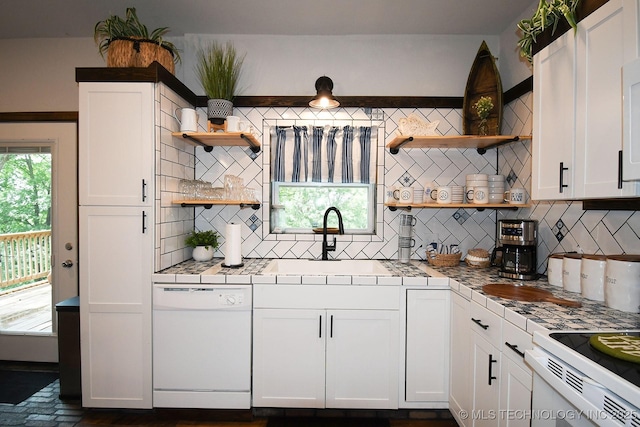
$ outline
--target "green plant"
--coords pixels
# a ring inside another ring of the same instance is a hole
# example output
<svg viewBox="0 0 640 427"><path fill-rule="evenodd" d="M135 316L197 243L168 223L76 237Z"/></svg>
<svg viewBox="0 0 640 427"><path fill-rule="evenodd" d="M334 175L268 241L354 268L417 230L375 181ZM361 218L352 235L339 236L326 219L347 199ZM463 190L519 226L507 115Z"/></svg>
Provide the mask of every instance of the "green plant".
<svg viewBox="0 0 640 427"><path fill-rule="evenodd" d="M549 27L553 26L552 33L554 33L560 20L564 17L575 32L577 28L575 12L577 6L580 0L540 0L536 11L531 19L521 20L517 25L522 34L517 44L520 49L520 55L532 63L532 49L533 45L536 41L537 36Z"/></svg>
<svg viewBox="0 0 640 427"><path fill-rule="evenodd" d="M154 30L150 33L145 25L141 23L137 16L135 8L127 8L124 19L116 15L112 15L106 19L97 23L94 28L94 39L99 49L100 54L103 58L108 49L109 45L113 40L129 39L133 38L152 41L165 48L171 53L175 62L179 62L181 59L177 48L170 42L163 40L163 36L169 31L169 27L161 27Z"/></svg>
<svg viewBox="0 0 640 427"><path fill-rule="evenodd" d="M186 245L193 248L197 246L205 246L206 250L210 245L214 251L218 248L218 238L219 236L217 232L210 230L199 232L193 231L185 240Z"/></svg>
<svg viewBox="0 0 640 427"><path fill-rule="evenodd" d="M481 120L486 120L494 106L493 102L491 97L487 96L483 96L472 106L476 110L478 115Z"/></svg>
<svg viewBox="0 0 640 427"><path fill-rule="evenodd" d="M198 56L198 61L195 70L200 80L206 94L209 99L224 99L232 102L238 90L238 83L245 55L239 56L234 46L229 41L224 45L214 42L208 48L200 49Z"/></svg>

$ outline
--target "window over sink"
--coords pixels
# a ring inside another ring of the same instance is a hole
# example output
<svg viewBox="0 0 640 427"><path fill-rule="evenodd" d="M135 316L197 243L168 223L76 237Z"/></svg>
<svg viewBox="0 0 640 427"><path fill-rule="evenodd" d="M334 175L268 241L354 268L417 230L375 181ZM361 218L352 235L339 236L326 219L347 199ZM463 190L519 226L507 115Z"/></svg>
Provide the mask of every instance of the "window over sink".
<svg viewBox="0 0 640 427"><path fill-rule="evenodd" d="M270 201L270 233L306 233L319 232L323 225L324 212L331 206L337 207L342 215L346 234L375 234L376 188L376 167L379 124L368 121L333 121L298 121L269 127L271 153L270 162L271 172ZM337 227L336 215L329 215L328 227Z"/></svg>

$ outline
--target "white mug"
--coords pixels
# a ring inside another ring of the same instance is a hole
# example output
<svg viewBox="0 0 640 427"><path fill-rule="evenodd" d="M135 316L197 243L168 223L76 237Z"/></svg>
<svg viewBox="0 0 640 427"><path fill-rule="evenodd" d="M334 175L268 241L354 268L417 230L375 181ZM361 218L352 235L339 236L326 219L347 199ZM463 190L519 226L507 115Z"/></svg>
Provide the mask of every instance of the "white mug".
<svg viewBox="0 0 640 427"><path fill-rule="evenodd" d="M409 204L413 203L413 188L411 187L401 187L399 190L399 203L405 204Z"/></svg>
<svg viewBox="0 0 640 427"><path fill-rule="evenodd" d="M511 188L511 190L504 192L504 201L511 204L524 204L526 201L526 194L524 188Z"/></svg>
<svg viewBox="0 0 640 427"><path fill-rule="evenodd" d="M431 191L430 195L431 199L436 201L439 204L452 204L451 193L451 186L442 186L435 189Z"/></svg>
<svg viewBox="0 0 640 427"><path fill-rule="evenodd" d="M399 200L399 189L393 186L388 186L386 189L386 194L385 192L386 198L386 203L393 204L393 203L397 203Z"/></svg>
<svg viewBox="0 0 640 427"><path fill-rule="evenodd" d="M174 111L174 117L180 125L180 132L197 132L197 113L195 109L191 108L179 108ZM180 119L178 116L178 111L180 111Z"/></svg>
<svg viewBox="0 0 640 427"><path fill-rule="evenodd" d="M248 129L248 126L246 122L240 120L240 117L236 116L227 116L226 121L226 132L240 132Z"/></svg>
<svg viewBox="0 0 640 427"><path fill-rule="evenodd" d="M486 186L482 186L480 187L474 187L473 190L473 203L476 204L488 204L489 200L489 188Z"/></svg>
<svg viewBox="0 0 640 427"><path fill-rule="evenodd" d="M425 184L424 191L423 201L426 203L431 203L435 201L436 200L431 198L431 192L435 190L436 186L437 185L433 182L429 182Z"/></svg>
<svg viewBox="0 0 640 427"><path fill-rule="evenodd" d="M474 197L474 187L470 186L467 186L466 188L466 192L465 197L467 202L472 203L473 203Z"/></svg>

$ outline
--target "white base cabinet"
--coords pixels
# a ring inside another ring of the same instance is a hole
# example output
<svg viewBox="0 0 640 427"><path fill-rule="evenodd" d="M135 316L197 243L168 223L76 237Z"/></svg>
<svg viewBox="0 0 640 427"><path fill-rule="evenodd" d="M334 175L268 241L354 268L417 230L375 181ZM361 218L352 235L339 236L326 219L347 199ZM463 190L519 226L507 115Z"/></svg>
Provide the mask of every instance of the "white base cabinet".
<svg viewBox="0 0 640 427"><path fill-rule="evenodd" d="M398 401L400 328L399 323L400 290L397 286L300 285L254 284L252 407L275 407L398 409Z"/></svg>
<svg viewBox="0 0 640 427"><path fill-rule="evenodd" d="M528 426L530 422L532 379L531 369L524 362L523 355L525 350L532 348L532 338L530 334L514 325L475 301L471 302L453 291L451 299L452 303L451 322L452 327L451 346L451 379L449 403L450 410L459 425L466 427L477 426Z"/></svg>
<svg viewBox="0 0 640 427"><path fill-rule="evenodd" d="M466 299L457 293L451 292L451 326L450 349L451 358L450 365L449 409L459 425L465 427L470 426L468 417L460 416L463 410L468 412L472 408L471 377L471 360L472 339L471 330L469 322L470 314L470 301Z"/></svg>
<svg viewBox="0 0 640 427"><path fill-rule="evenodd" d="M400 407L415 408L448 408L449 382L449 344L450 330L449 326L450 308L450 290L414 289L405 289L406 311L404 356L404 385L400 391Z"/></svg>

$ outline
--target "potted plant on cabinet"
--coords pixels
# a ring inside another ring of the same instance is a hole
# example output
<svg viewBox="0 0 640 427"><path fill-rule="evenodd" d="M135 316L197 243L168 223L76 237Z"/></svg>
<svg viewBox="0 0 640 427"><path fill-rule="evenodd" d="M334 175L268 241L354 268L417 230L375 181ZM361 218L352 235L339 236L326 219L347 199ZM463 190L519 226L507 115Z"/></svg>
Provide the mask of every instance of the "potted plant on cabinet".
<svg viewBox="0 0 640 427"><path fill-rule="evenodd" d="M215 251L219 247L218 240L219 236L217 232L210 230L199 232L193 231L185 240L186 245L193 248L193 252L192 256L195 261L208 261L212 259Z"/></svg>
<svg viewBox="0 0 640 427"><path fill-rule="evenodd" d="M546 28L553 26L553 33L563 16L575 32L577 28L575 10L581 0L540 0L536 11L531 19L525 19L520 21L517 25L522 34L517 44L520 49L521 56L527 59L529 63L533 63L532 54L532 49L533 45L536 41L537 36L541 34Z"/></svg>
<svg viewBox="0 0 640 427"><path fill-rule="evenodd" d="M116 15L112 15L106 19L97 23L94 28L94 39L99 48L99 52L103 58L107 53L107 67L146 67L156 60L173 74L175 70L175 63L181 60L177 47L170 42L163 40L163 36L169 31L168 27L157 28L150 33L145 25L141 23L137 16L135 8L127 8L125 18Z"/></svg>
<svg viewBox="0 0 640 427"><path fill-rule="evenodd" d="M225 119L233 113L233 100L237 93L239 80L245 55L239 55L233 45L229 41L224 45L214 42L206 48L200 50L198 54L198 61L195 70L198 77L208 98L208 119L213 123L219 125L223 124Z"/></svg>

